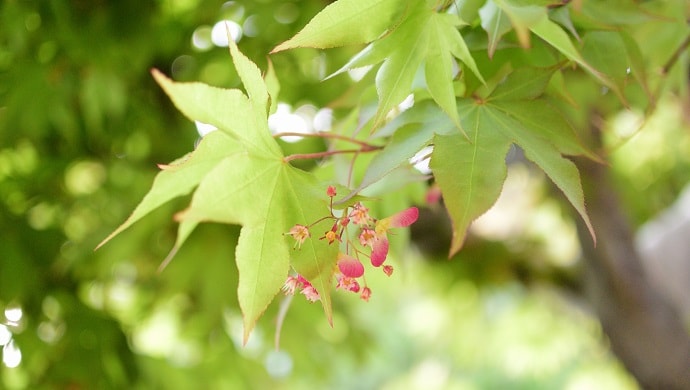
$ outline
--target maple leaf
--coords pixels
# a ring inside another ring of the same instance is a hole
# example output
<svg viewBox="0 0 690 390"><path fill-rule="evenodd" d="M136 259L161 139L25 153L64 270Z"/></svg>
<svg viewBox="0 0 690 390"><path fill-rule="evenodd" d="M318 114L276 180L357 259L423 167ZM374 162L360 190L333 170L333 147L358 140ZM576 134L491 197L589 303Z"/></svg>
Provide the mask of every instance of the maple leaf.
<svg viewBox="0 0 690 390"><path fill-rule="evenodd" d="M154 69L153 76L181 112L190 119L215 126L219 131L208 134L202 141L198 149L185 160L171 165L159 173L150 191L128 220L107 238L101 245L160 205L177 196L188 194L196 187L189 207L175 216L180 223L173 253L180 247L200 222L216 222L242 225L235 256L239 274L238 299L243 314L245 343L257 321L283 285L291 267L310 281L320 294L323 307L329 322L332 322L330 290L335 267L337 248L319 240L308 240L297 250L292 250L285 234L295 224L316 220L329 213L328 199L324 194L324 186L311 174L293 167L285 160L280 148L269 132L267 118L271 105L269 90L256 65L243 55L231 40L230 49L232 59L247 93L234 89L215 88L201 83L176 83ZM268 81L272 91L278 91L277 80L273 79Z"/></svg>
<svg viewBox="0 0 690 390"><path fill-rule="evenodd" d="M542 94L553 70L526 68L514 72L484 100L463 99L458 102L458 113L470 139L449 130L450 124L444 126L434 119L430 122L434 132L433 139L434 149L431 157L430 166L444 196L444 201L453 222L453 236L450 252L451 256L459 251L463 245L468 227L478 217L488 210L497 200L506 176L505 158L512 144L517 144L523 149L527 158L537 164L563 193L587 225L594 240L595 235L587 214L578 171L575 165L562 155L584 155L595 160L601 160L581 144L570 126ZM421 105L422 114L411 112L407 116L413 122L435 117L429 107Z"/></svg>
<svg viewBox="0 0 690 390"><path fill-rule="evenodd" d="M369 41L361 37L358 41L372 42L329 78L351 69L382 63L376 75L376 87L379 99L378 108L373 120L373 128L376 129L384 120L389 111L402 101L410 94L415 76L423 65L427 88L434 100L452 120L457 127L461 126L455 107L455 96L452 83L452 58L460 59L483 83L483 79L458 28L461 23L456 15L437 12L424 1L407 1L387 1L372 2L385 11L386 20L390 20L386 33L375 36L368 34ZM302 38L315 26L334 24L338 25L350 23L352 18L342 18L333 12L325 12L333 6L360 15L361 8L357 5L362 3L348 0L339 0L314 17L306 27L292 39L278 46L274 51L297 47L311 47L318 48L342 46L353 43L349 30L345 29L339 34L331 33L321 36L309 33L309 41ZM402 13L402 18L394 18L398 13Z"/></svg>

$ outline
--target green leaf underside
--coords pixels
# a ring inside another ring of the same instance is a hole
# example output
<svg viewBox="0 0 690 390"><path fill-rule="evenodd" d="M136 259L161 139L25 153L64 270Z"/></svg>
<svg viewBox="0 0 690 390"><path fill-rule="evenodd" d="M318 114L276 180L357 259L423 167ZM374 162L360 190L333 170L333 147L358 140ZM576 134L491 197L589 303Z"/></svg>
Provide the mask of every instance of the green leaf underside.
<svg viewBox="0 0 690 390"><path fill-rule="evenodd" d="M526 157L538 165L564 194L586 223L594 240L594 232L585 209L583 194L578 171L574 164L562 156L558 148L541 135L539 129L532 129L491 104L478 104L470 100L462 100L459 104L459 113L463 126L470 136L470 142L455 135L447 136L437 135L434 139L434 150L430 165L443 194L450 215L453 222L453 238L450 251L451 256L459 251L463 244L469 224L492 206L498 197L506 174L505 156L511 143L519 145L525 152Z"/></svg>
<svg viewBox="0 0 690 390"><path fill-rule="evenodd" d="M272 53L298 47L329 48L370 42L377 38L388 28L392 25L400 11L401 5L405 3L398 0L370 0L366 1L354 0L339 0L329 5L316 15L297 35L273 49Z"/></svg>
<svg viewBox="0 0 690 390"><path fill-rule="evenodd" d="M329 214L325 185L321 185L312 174L301 171L285 162L280 148L269 132L267 118L272 98L258 68L231 43L230 50L235 66L249 96L238 90L220 89L200 83L176 83L157 71L152 72L154 77L182 113L190 119L215 126L220 130L204 137L198 149L188 159L164 168L155 181L152 189L128 220L109 237L106 241L169 199L189 193L196 187L190 206L176 216L180 223L173 253L181 246L200 222L216 222L242 225L235 257L239 273L238 300L243 313L245 342L257 321L283 285L291 267L310 281L320 294L323 307L329 323L332 319L330 290L338 246L331 246L317 237L307 240L298 251L291 248L295 240L285 234L294 224L308 224ZM270 93L277 93L277 82L271 81L269 72ZM328 230L322 223L313 228Z"/></svg>
<svg viewBox="0 0 690 390"><path fill-rule="evenodd" d="M290 249L293 239L284 235L295 224L307 224L329 214L324 187L309 175L279 160L255 158L245 155L226 159L211 172L199 186L188 209L178 216L181 220L180 232L190 232L198 222L217 222L243 225L236 253L236 260L240 276L238 294L245 319L245 337L273 299L284 283L291 263L296 271L312 282L321 295L322 303L330 322L331 312L330 285L334 269L337 246L330 246L323 240L318 240L319 231L312 232L317 236L306 241L299 250ZM326 231L330 227L321 224L314 227ZM178 237L183 241L186 237L182 234ZM244 206L251 204L251 208Z"/></svg>

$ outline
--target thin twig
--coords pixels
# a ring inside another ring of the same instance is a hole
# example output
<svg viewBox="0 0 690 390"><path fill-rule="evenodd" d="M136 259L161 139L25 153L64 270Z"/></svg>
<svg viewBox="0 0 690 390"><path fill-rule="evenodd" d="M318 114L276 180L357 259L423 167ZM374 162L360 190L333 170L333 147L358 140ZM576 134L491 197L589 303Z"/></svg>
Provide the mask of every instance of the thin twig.
<svg viewBox="0 0 690 390"><path fill-rule="evenodd" d="M295 154L284 157L283 160L286 162L299 159L314 159L331 156L331 155L353 153L363 153L372 152L384 148L380 146L373 146L364 146L360 149L355 149L337 150L321 152L300 154Z"/></svg>
<svg viewBox="0 0 690 390"><path fill-rule="evenodd" d="M683 51L687 49L690 44L690 34L679 46L673 54L669 59L664 65L661 70L662 74L667 74L673 66L678 60Z"/></svg>
<svg viewBox="0 0 690 390"><path fill-rule="evenodd" d="M329 138L342 140L357 144L364 147L377 147L377 146L349 137L338 134L324 132L310 133L286 132L281 132L273 135L274 138L278 138L288 136L311 137L325 138Z"/></svg>

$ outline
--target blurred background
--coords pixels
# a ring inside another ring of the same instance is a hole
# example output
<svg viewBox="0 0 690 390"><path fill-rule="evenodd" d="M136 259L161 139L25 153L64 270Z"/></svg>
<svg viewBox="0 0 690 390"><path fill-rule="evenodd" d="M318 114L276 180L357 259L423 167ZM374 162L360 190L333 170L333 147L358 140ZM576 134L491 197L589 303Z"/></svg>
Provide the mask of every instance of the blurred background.
<svg viewBox="0 0 690 390"><path fill-rule="evenodd" d="M170 216L185 206L189 199L176 200L94 252L94 247L125 219L150 187L159 163L167 163L193 149L200 130L177 112L148 73L154 67L178 80L197 80L224 88L240 85L227 52L226 22L243 52L265 70L268 51L290 37L329 2L315 0L289 1L123 0L5 1L0 4L0 347L0 389L206 388L453 389L635 389L638 385L611 353L598 321L582 297L579 278L581 254L574 221L552 196L542 174L519 161L511 165L504 193L495 208L475 224L465 250L449 261L446 257L451 230L439 204L427 205L412 232L412 249L394 258L395 277L371 281L377 289L369 304L342 292L334 293L334 328L329 327L319 306L295 299L284 322L279 351L274 344L276 315L281 297L267 310L246 346L241 346L241 318L235 295L237 279L233 256L238 227L202 224L161 274L155 271L174 243L176 228ZM690 178L690 139L682 101L669 98L633 139L617 148L611 159L615 183L635 228L641 230L639 244L653 259L670 223L675 231L688 232L688 196L666 215ZM324 109L354 82L348 76L319 81L357 52L357 48L329 51L295 50L270 57L281 83L279 123L290 123L292 129L327 129L338 110ZM625 112L611 122L622 138L641 118ZM690 275L681 247L681 260L672 268L678 275ZM408 190L423 205L424 190L417 184ZM304 140L299 148L322 148L322 143ZM675 302L687 308L682 283Z"/></svg>

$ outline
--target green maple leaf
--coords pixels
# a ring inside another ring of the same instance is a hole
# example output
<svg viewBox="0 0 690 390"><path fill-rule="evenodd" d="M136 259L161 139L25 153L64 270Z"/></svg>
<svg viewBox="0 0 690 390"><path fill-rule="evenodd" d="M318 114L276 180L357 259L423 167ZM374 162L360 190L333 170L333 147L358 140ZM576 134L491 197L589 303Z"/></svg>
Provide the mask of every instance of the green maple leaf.
<svg viewBox="0 0 690 390"><path fill-rule="evenodd" d="M238 298L244 320L244 340L246 341L256 322L282 287L291 267L310 281L319 293L329 323L332 317L330 290L334 271L337 248L315 238L309 239L298 249L292 249L292 238L283 234L296 224L308 224L330 213L325 188L313 175L291 166L270 134L266 118L272 105L269 90L258 68L231 43L230 50L233 61L247 92L216 88L200 83L176 83L157 71L153 72L154 77L181 112L191 119L215 126L220 130L205 136L197 150L184 160L173 164L159 173L150 191L128 220L107 238L101 245L151 211L174 197L186 194L196 188L190 206L175 217L181 222L173 254L182 244L200 222L218 222L242 225L235 258L239 273ZM272 91L277 91L277 81L271 76L269 83ZM325 231L330 227L325 222L312 228Z"/></svg>
<svg viewBox="0 0 690 390"><path fill-rule="evenodd" d="M484 101L465 99L458 102L458 113L470 139L462 137L458 134L438 133L433 138L434 149L431 159L430 166L443 193L446 206L453 222L453 237L449 255L457 253L462 247L469 225L492 206L498 198L506 175L505 158L511 144L517 144L523 149L527 158L537 164L563 193L587 225L594 240L595 235L587 214L578 171L575 165L561 154L583 154L596 160L596 156L583 147L565 120L560 115L538 114L553 108L545 98L532 99L540 94L548 81L535 82L537 70L527 70L515 73L490 96ZM534 118L531 113L538 113Z"/></svg>
<svg viewBox="0 0 690 390"><path fill-rule="evenodd" d="M426 1L389 1L370 2L385 11L385 20L389 20L386 34L369 34L356 40L358 42L372 42L367 47L354 57L331 77L350 69L382 63L376 75L376 86L379 99L379 105L373 120L373 127L377 128L384 120L389 111L404 100L410 94L413 81L419 69L423 67L428 90L433 98L459 128L460 124L455 107L455 96L452 83L452 57L459 58L483 83L483 79L458 28L460 21L456 15L436 12ZM322 13L313 18L307 26L292 39L280 45L274 51L301 46L319 48L341 46L354 43L350 31L357 31L359 27L349 25L353 22L351 14L364 15L360 1L340 0L326 8ZM343 29L338 35L332 32L331 24L337 26L348 25L348 29ZM327 10L336 7L347 12L345 16ZM318 25L325 33L320 35L313 31ZM403 13L401 18L394 18L399 13ZM309 40L304 39L308 34Z"/></svg>

